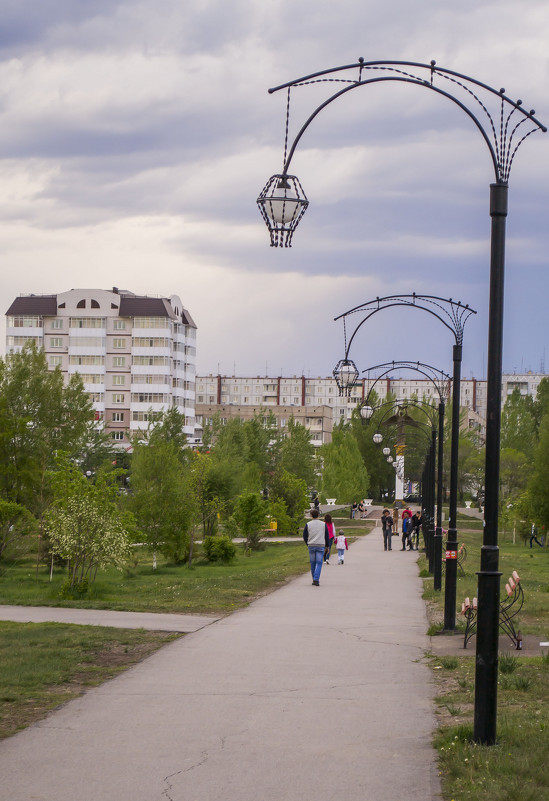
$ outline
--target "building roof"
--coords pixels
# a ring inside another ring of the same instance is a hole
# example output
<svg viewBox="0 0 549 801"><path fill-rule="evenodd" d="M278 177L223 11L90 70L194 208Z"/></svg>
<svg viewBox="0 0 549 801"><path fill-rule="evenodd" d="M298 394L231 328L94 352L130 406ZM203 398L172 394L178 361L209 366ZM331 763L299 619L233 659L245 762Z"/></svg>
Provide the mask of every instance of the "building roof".
<svg viewBox="0 0 549 801"><path fill-rule="evenodd" d="M20 296L15 299L5 314L12 316L21 315L55 316L57 313L57 295L29 295L27 296Z"/></svg>

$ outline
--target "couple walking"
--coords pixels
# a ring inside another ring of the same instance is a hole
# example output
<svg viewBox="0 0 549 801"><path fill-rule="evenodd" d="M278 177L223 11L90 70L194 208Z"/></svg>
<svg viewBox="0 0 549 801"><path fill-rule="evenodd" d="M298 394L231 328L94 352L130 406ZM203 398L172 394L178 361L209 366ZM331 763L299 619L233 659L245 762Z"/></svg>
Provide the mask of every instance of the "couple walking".
<svg viewBox="0 0 549 801"><path fill-rule="evenodd" d="M344 557L345 551L348 547L346 539L341 529L336 536L333 522L330 514L326 514L324 521L319 519L319 512L316 508L311 513L311 520L304 526L303 539L308 546L312 578L312 585L318 586L323 563L329 564L329 559L332 545L335 539L338 554L338 564L344 564Z"/></svg>

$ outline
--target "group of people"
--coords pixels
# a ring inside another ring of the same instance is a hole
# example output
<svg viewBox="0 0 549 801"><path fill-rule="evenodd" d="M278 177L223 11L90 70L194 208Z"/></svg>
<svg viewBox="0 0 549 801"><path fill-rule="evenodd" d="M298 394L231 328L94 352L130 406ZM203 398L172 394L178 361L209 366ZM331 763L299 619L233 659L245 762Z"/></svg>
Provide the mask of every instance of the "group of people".
<svg viewBox="0 0 549 801"><path fill-rule="evenodd" d="M343 530L339 530L336 535L333 521L329 512L324 516L324 520L319 519L319 508L313 508L311 512L311 520L306 523L303 533L303 540L308 545L313 586L319 586L323 564L329 565L331 550L335 543L338 556L338 564L344 564L345 551L348 546Z"/></svg>
<svg viewBox="0 0 549 801"><path fill-rule="evenodd" d="M414 513L407 507L402 513L402 545L401 550L414 550L414 541L416 551L419 547L419 538L421 522L421 514L418 510ZM382 513L381 522L384 546L385 551L392 550L392 538L393 534L394 520L389 510L385 508Z"/></svg>
<svg viewBox="0 0 549 801"><path fill-rule="evenodd" d="M366 518L366 506L363 501L358 502L354 502L351 507L351 519L356 519L357 515L362 519Z"/></svg>

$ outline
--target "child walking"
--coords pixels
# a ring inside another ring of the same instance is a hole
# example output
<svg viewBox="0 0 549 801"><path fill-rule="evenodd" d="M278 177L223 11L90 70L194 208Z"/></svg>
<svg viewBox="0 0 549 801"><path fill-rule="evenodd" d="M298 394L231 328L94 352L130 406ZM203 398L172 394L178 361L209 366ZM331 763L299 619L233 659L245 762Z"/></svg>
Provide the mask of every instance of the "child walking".
<svg viewBox="0 0 549 801"><path fill-rule="evenodd" d="M337 535L336 542L336 547L338 555L338 565L344 563L345 550L348 550L348 546L346 538L344 534L343 530L339 530Z"/></svg>

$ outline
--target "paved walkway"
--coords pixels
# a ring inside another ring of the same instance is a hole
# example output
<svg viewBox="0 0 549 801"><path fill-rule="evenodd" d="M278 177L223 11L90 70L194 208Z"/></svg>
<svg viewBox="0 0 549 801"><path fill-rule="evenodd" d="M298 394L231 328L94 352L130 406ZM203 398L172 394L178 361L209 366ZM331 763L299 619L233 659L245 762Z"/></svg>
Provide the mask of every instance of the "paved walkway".
<svg viewBox="0 0 549 801"><path fill-rule="evenodd" d="M324 567L319 588L312 586L310 576L302 576L238 612L207 625L164 648L130 670L62 707L48 718L0 744L1 799L17 801L293 801L439 801L439 787L431 736L435 725L431 674L422 657L429 644L425 612L414 554L406 551L383 552L379 529L351 546L344 565Z"/></svg>

